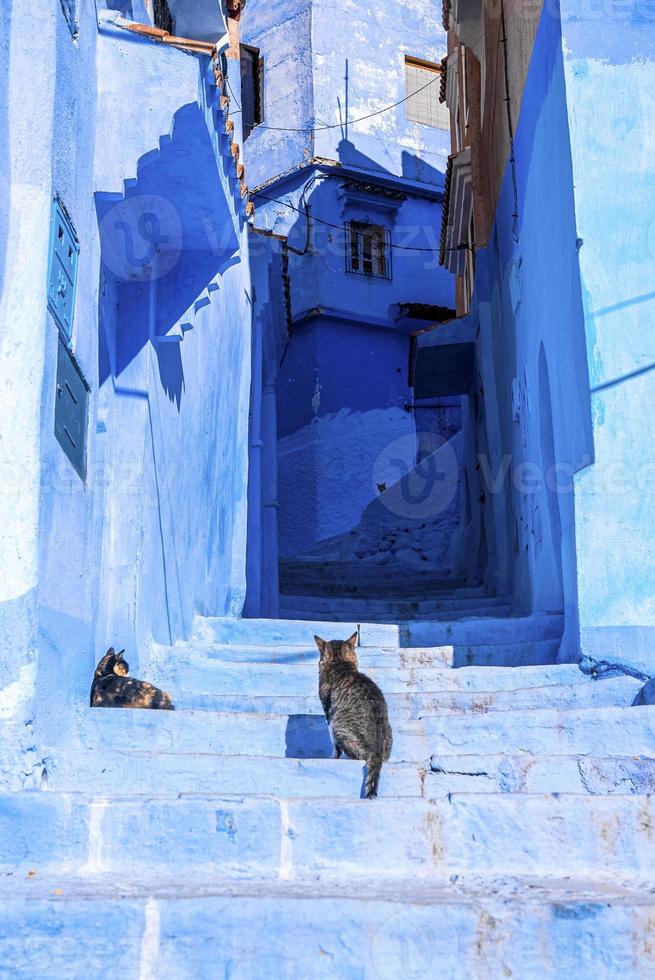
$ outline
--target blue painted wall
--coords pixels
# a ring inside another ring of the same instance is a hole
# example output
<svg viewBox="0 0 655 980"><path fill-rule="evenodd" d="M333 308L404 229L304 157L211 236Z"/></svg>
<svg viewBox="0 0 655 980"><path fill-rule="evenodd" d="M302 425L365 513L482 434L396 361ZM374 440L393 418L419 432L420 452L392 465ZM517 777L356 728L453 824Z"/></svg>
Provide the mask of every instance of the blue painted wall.
<svg viewBox="0 0 655 980"><path fill-rule="evenodd" d="M651 237L655 183L646 148L655 110L652 98L653 26L638 16L602 24L564 4L561 18L547 7L542 14L532 56L515 143L519 223L517 241L512 236L512 173L508 165L488 248L476 256L475 314L479 321L476 447L488 467L480 526L488 548L490 581L513 593L520 608L542 610L563 605L567 616L562 659L584 654L626 661L651 670L655 664L652 653L655 558L651 543L654 510L647 473L653 473L653 448L642 421L653 405L653 333L647 316L655 297ZM477 478L470 463L466 472L473 484Z"/></svg>
<svg viewBox="0 0 655 980"><path fill-rule="evenodd" d="M411 470L417 449L414 419L404 409L411 393L408 387L409 332L422 324L408 325L399 315L400 304L417 303L454 307L452 278L438 267L436 252L441 215L441 191L450 133L408 122L404 103L363 123L346 126L345 122L401 101L405 98L404 54L439 60L445 50L445 40L434 5L422 1L409 10L395 2L373 11L350 2L337 5L317 0L310 5L250 4L243 15L243 40L259 48L265 62L265 121L248 138L244 148L248 183L255 188L257 226L288 236L294 328L278 376L280 554L289 556L315 548L321 541L354 529L378 491L380 454L401 439L400 453ZM368 220L388 228L394 243L391 280L347 274L345 226L349 220ZM360 185L372 181L375 192ZM384 473L392 483L397 473Z"/></svg>
<svg viewBox="0 0 655 980"><path fill-rule="evenodd" d="M260 129L251 134L246 155L248 166L248 181L252 188L273 176L296 167L314 156L314 141L311 129L313 118L312 31L312 0L291 0L284 4L277 2L248 4L242 14L241 27L241 41L259 48L265 60L266 81L265 102L266 129Z"/></svg>
<svg viewBox="0 0 655 980"><path fill-rule="evenodd" d="M0 30L1 34L0 49L2 53L0 69L0 133L4 134L0 151L0 207L3 213L7 213L10 199L9 176L9 148L7 136L8 132L9 88L9 52L11 32L12 6L11 0L7 0L0 9ZM2 293L4 282L5 257L7 241L8 222L4 221L0 227L0 294Z"/></svg>
<svg viewBox="0 0 655 980"><path fill-rule="evenodd" d="M467 476L476 492L481 481L484 492L480 525L489 558L488 577L500 592L509 591L522 611L566 610L565 656L574 656L577 649L575 532L572 485L573 474L588 462L592 451L587 368L577 249L573 189L559 20L545 9L537 33L515 139L516 174L518 193L518 241L514 240L512 218L514 208L511 166L507 170L500 194L494 227L487 248L476 255L475 311L479 321L478 355L480 378L474 401L477 447L483 466L481 474L469 462Z"/></svg>
<svg viewBox="0 0 655 980"><path fill-rule="evenodd" d="M578 236L583 240L579 255L594 438L593 464L576 476L575 504L582 649L585 654L624 660L655 671L655 497L653 490L655 451L649 421L655 408L655 175L652 139L655 123L655 26L652 7L645 3L614 10L611 19L581 18L577 9L565 0L562 4L564 60Z"/></svg>
<svg viewBox="0 0 655 980"><path fill-rule="evenodd" d="M18 778L29 784L40 768L34 722L38 664L48 661L40 656L41 533L40 524L43 495L58 496L71 515L76 507L69 500L72 469L60 481L48 466L54 410L54 376L57 354L57 329L45 306L52 193L59 190L74 213L79 235L90 235L94 220L89 187L84 210L79 207L84 182L90 180L94 147L95 75L96 17L86 9L80 21L80 42L73 41L59 3L37 11L32 5L5 5L4 41L9 53L7 128L1 139L6 156L5 191L10 203L0 214L0 241L6 242L3 289L0 298L3 410L0 425L0 469L6 477L0 500L0 534L3 574L0 586L0 697L6 729L0 756L0 768L7 764L9 785ZM64 541L53 538L51 545L56 576L69 585L69 605L75 603L85 624L79 645L93 654L93 586L89 586L91 559L79 535L68 532ZM34 36L40 37L42 84L34 85ZM77 295L81 323L95 322L83 289ZM87 500L75 515L87 531L91 507ZM80 278L90 275L89 252L81 260ZM88 128L88 139L76 146L77 126ZM59 687L66 684L69 670L59 666ZM42 436L42 414L49 416L48 436Z"/></svg>
<svg viewBox="0 0 655 980"><path fill-rule="evenodd" d="M195 613L240 614L245 595L250 337L253 303L245 215L222 115L213 108L215 93L206 58L171 49L125 32L114 14L104 14L99 32L93 5L82 5L78 39L73 40L58 3L46 12L11 11L8 146L11 208L0 215L0 242L13 242L6 271L14 289L2 293L3 418L0 439L16 479L2 496L1 545L7 577L0 589L0 713L25 734L4 753L31 749L21 769L38 781L40 755L74 723L74 704L86 703L93 664L111 642L128 647L137 673L138 659L155 639L167 643L190 634ZM56 191L65 201L80 241L79 275L72 348L91 389L88 429L88 479L83 485L53 436L58 330L45 305L51 199ZM34 32L41 38L44 83L34 87ZM238 61L229 77L239 97Z"/></svg>
<svg viewBox="0 0 655 980"><path fill-rule="evenodd" d="M266 64L265 126L255 130L247 142L250 186L255 186L316 156L439 184L449 150L449 137L436 130L407 121L405 104L347 129L342 123L365 116L401 101L405 96L404 59L406 54L438 62L447 50L440 12L430 0L418 0L410 5L393 0L383 5L364 6L352 0L293 0L289 4L274 0L268 3L248 3L242 16L242 40L259 48Z"/></svg>

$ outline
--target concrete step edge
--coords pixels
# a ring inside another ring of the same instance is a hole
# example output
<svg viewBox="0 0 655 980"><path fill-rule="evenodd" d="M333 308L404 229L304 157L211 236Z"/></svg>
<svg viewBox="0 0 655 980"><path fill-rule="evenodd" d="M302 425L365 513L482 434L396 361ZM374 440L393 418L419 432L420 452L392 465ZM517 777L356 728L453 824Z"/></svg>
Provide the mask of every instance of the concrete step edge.
<svg viewBox="0 0 655 980"><path fill-rule="evenodd" d="M540 907L549 899L566 906L590 902L614 902L625 908L633 902L636 907L655 908L655 878L633 877L624 881L599 876L598 880L585 876L554 875L546 877L522 874L497 876L461 874L455 883L450 877L437 876L430 882L400 875L392 881L361 875L347 875L342 878L320 879L312 882L265 878L258 879L210 878L203 874L166 877L161 871L142 878L138 866L129 878L117 881L114 873L90 872L76 876L66 864L28 880L16 877L0 881L0 901L35 903L55 901L58 906L82 899L86 902L92 899L126 902L155 899L174 903L193 901L205 902L213 897L235 900L245 898L266 901L272 898L286 902L320 901L333 897L365 905L373 903L400 905L428 904L437 905L473 901L477 908L480 901L488 898L491 890L504 903L522 908Z"/></svg>

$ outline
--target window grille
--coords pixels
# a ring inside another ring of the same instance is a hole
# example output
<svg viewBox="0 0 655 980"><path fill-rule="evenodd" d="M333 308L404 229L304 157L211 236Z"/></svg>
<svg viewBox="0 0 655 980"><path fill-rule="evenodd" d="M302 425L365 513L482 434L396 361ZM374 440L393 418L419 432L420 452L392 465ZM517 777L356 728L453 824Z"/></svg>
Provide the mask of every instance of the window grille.
<svg viewBox="0 0 655 980"><path fill-rule="evenodd" d="M450 113L448 107L439 101L441 69L439 65L429 63L406 57L405 64L406 86L407 99L406 103L408 120L448 131L450 130Z"/></svg>
<svg viewBox="0 0 655 980"><path fill-rule="evenodd" d="M389 230L381 226L363 222L352 222L346 224L346 270L350 273L391 280L392 276L391 247L391 238Z"/></svg>
<svg viewBox="0 0 655 980"><path fill-rule="evenodd" d="M260 55L260 50L246 45L241 45L241 91L243 130L244 142L255 127L264 122L264 60Z"/></svg>

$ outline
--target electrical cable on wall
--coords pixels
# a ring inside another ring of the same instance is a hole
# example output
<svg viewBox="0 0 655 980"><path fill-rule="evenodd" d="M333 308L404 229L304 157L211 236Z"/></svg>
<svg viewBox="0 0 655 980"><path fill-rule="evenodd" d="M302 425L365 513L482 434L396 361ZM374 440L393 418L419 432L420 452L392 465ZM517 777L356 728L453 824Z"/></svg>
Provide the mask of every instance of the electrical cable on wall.
<svg viewBox="0 0 655 980"><path fill-rule="evenodd" d="M304 211L286 201L259 193L254 196L256 196L273 203L277 203L294 211L300 214L304 214L308 222L312 220L315 222L346 233L347 229L345 225L336 224L314 216L310 218L308 211ZM390 242L388 246L394 249L415 252L421 252L432 253L440 251L438 246L434 247L404 246ZM445 251L462 251L466 250L470 247L466 242ZM290 249L297 254L305 254L308 247L308 243L303 250ZM315 180L320 175L315 175Z"/></svg>
<svg viewBox="0 0 655 980"><path fill-rule="evenodd" d="M509 74L508 41L506 27L505 0L501 0L500 8L501 14L501 23L503 35L500 42L503 46L505 93L504 101L506 105L510 150L510 164L513 194L513 204L512 225L514 242L518 244L518 189L514 148L514 130L511 112L511 104L509 88Z"/></svg>
<svg viewBox="0 0 655 980"><path fill-rule="evenodd" d="M435 73L435 78L423 86L397 102L371 113L353 120L346 120L342 123L316 127L312 126L296 128L269 126L262 123L256 125L255 130L264 130L297 133L320 132L335 129L343 129L344 125L348 127L382 114L403 104L440 80L440 74ZM237 101L228 79L226 79L230 91L239 112L243 112L242 106Z"/></svg>

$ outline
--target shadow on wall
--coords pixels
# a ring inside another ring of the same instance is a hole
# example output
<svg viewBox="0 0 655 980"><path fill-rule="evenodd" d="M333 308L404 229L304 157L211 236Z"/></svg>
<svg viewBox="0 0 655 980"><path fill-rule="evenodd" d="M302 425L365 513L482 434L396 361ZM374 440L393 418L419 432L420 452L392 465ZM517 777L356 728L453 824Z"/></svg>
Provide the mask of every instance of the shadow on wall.
<svg viewBox="0 0 655 980"><path fill-rule="evenodd" d="M458 431L451 440L445 442L429 433L418 433L416 465L411 469L403 459L395 462L403 471L401 478L388 486L366 507L357 526L347 533L317 543L310 553L327 559L348 561L372 559L378 562L401 562L424 570L439 571L445 578L450 575L459 527L460 496L462 483L462 434Z"/></svg>
<svg viewBox="0 0 655 980"><path fill-rule="evenodd" d="M444 186L444 173L429 164L419 156L404 150L402 154L402 176L408 180L439 186ZM356 148L354 143L347 139L342 139L338 145L338 159L343 164L367 171L392 176L392 172Z"/></svg>
<svg viewBox="0 0 655 980"><path fill-rule="evenodd" d="M9 108L9 48L11 36L12 0L3 0L0 9L0 133L7 134L9 122L8 114ZM10 207L9 140L5 137L0 142L0 297L4 286L4 274L8 236L9 213Z"/></svg>
<svg viewBox="0 0 655 980"><path fill-rule="evenodd" d="M409 333L418 323L401 322L396 311L409 303L433 308L445 291L440 275L435 274L436 254L425 255L437 247L438 195L431 205L382 182L392 174L348 140L342 139L337 148L341 162L361 171L361 177L341 171L317 172L302 186L300 175L294 188L299 212L288 231L289 244L301 255L311 254L315 275L305 274L304 258L292 259L295 311L311 310L313 315L299 321L281 365L277 391L278 402L280 551L285 557L310 553L335 536L354 534L366 508L377 498L376 484L398 480L398 472L386 463L387 456L402 457L409 470L415 466L416 430L414 419L405 408L411 397L408 377ZM384 229L386 245L382 262L367 261L365 241L352 233L352 221ZM406 176L441 184L443 175L408 152L402 161ZM440 533L426 547L443 553L441 530L447 523L439 514ZM407 526L405 507L395 525ZM420 518L418 535L425 531L425 518Z"/></svg>
<svg viewBox="0 0 655 980"><path fill-rule="evenodd" d="M551 570L549 587L543 600L545 608L559 609L563 607L562 536L562 525L557 487L552 485L552 481L547 480L544 491L546 498L546 515L549 527L542 546L550 550L547 567ZM539 350L539 364L538 368L540 441L542 468L545 473L555 473L557 464L554 440L552 403L548 365L543 342Z"/></svg>
<svg viewBox="0 0 655 980"><path fill-rule="evenodd" d="M390 171L357 149L354 143L347 139L342 139L338 145L338 159L343 164L364 170L379 173L391 175Z"/></svg>
<svg viewBox="0 0 655 980"><path fill-rule="evenodd" d="M445 178L443 172L433 167L420 157L407 151L403 151L402 156L402 174L406 179L427 184L434 184L443 188Z"/></svg>
<svg viewBox="0 0 655 980"><path fill-rule="evenodd" d="M176 111L170 136L161 137L158 148L140 157L136 179L125 181L123 194L97 192L95 201L102 249L99 330L99 385L111 376L116 380L150 341L156 349L161 387L180 408L185 382L180 344L186 332L193 328L196 312L211 302L211 292L219 287L214 279L239 259L231 203L225 195L217 167L215 152L203 113L195 102Z"/></svg>

